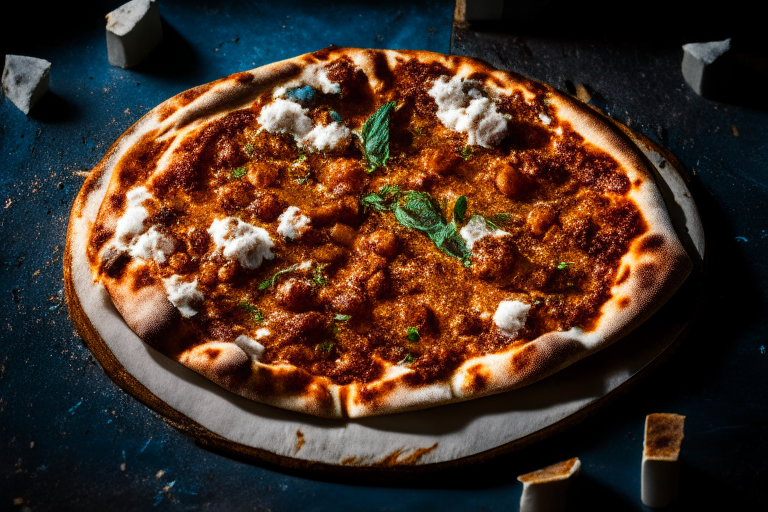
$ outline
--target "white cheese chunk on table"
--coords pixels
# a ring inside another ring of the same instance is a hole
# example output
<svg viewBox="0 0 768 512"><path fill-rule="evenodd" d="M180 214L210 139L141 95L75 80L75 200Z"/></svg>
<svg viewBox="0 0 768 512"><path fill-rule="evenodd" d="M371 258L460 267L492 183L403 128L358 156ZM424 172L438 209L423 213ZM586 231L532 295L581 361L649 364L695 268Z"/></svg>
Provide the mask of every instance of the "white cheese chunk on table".
<svg viewBox="0 0 768 512"><path fill-rule="evenodd" d="M723 40L699 43L691 43L683 46L682 74L689 86L699 95L705 97L710 97L723 82L732 79L725 65L725 58L731 47L731 38Z"/></svg>
<svg viewBox="0 0 768 512"><path fill-rule="evenodd" d="M523 482L523 490L520 505L520 512L561 512L566 509L568 484L571 478L579 473L581 464L579 458L573 458L518 477L518 481Z"/></svg>
<svg viewBox="0 0 768 512"><path fill-rule="evenodd" d="M29 113L31 109L48 90L51 65L49 61L32 57L13 55L5 55L5 64L2 75L2 86L5 96L18 108L25 114Z"/></svg>
<svg viewBox="0 0 768 512"><path fill-rule="evenodd" d="M151 0L133 0L107 14L106 37L109 63L114 66L126 68L139 64L162 40L162 25L156 2Z"/></svg>
<svg viewBox="0 0 768 512"><path fill-rule="evenodd" d="M646 506L657 508L665 507L674 503L677 499L679 479L679 455L682 441L684 437L683 433L685 416L675 414L657 413L646 416L644 447L641 476L641 500Z"/></svg>

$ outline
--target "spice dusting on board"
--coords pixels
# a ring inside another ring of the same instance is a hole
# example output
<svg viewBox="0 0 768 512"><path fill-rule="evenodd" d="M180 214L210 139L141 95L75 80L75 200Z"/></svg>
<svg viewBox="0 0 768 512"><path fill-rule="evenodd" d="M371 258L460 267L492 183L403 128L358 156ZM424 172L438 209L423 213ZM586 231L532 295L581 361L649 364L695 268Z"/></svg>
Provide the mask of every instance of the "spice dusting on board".
<svg viewBox="0 0 768 512"><path fill-rule="evenodd" d="M112 229L96 220L89 255L107 279L120 279L131 261L144 260L149 277L137 287L161 281L194 337L233 342L263 363L288 363L339 384L369 382L382 376L387 363L412 369L420 383L443 379L467 359L526 343L547 332L592 328L631 241L648 229L638 209L626 196L632 185L614 158L587 143L566 122L560 122L543 89L534 87L532 96L498 94L478 76L459 79L440 65L406 61L380 80L390 86L374 93L364 72L344 57L299 83L264 92L251 107L231 112L188 134L175 150L168 169L146 182L146 169L153 169L167 147L149 138L135 146L130 160L119 168L122 217Z"/></svg>

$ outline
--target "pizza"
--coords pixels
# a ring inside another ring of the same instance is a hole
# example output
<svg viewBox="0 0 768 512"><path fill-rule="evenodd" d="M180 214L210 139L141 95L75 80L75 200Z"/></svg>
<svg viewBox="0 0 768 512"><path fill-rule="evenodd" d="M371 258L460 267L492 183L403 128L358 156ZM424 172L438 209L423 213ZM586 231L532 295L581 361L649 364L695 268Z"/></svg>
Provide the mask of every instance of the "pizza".
<svg viewBox="0 0 768 512"><path fill-rule="evenodd" d="M535 382L616 341L646 319L671 296L688 275L692 264L676 235L647 160L620 130L591 109L545 85L469 58L414 51L367 50L334 47L237 74L184 92L157 106L121 136L89 176L71 213L74 220L87 208L99 208L86 236L88 269L65 266L65 276L87 271L106 292L123 320L146 345L241 396L278 407L324 417L360 417L430 407L506 391Z"/></svg>

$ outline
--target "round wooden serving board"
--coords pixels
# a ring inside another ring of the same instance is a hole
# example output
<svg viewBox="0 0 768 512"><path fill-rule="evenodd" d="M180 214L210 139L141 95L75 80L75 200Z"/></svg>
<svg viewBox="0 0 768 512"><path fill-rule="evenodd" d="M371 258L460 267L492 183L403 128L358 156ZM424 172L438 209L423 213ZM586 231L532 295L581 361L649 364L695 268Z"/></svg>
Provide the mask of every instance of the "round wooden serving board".
<svg viewBox="0 0 768 512"><path fill-rule="evenodd" d="M470 463L520 448L566 428L590 414L634 381L684 333L698 308L704 257L704 235L698 212L686 184L687 176L673 156L647 139L619 126L642 150L657 170L657 179L679 235L694 262L694 270L677 294L642 326L617 343L535 384L502 394L424 410L353 420L329 420L275 408L248 400L226 390L145 345L124 323L103 286L93 283L85 253L87 235L110 180L108 173L92 172L76 199L69 225L65 263L66 290L71 317L84 340L111 379L202 445L242 457L264 461L285 467L342 472L422 471Z"/></svg>

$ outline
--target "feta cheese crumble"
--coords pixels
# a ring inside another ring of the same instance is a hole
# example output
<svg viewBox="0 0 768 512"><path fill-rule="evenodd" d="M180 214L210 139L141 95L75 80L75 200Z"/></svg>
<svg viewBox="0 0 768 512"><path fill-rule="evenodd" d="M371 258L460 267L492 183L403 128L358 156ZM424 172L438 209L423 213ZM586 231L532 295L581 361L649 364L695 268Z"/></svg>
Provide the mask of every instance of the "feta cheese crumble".
<svg viewBox="0 0 768 512"><path fill-rule="evenodd" d="M460 229L459 234L465 242L468 249L472 250L475 243L479 240L487 236L500 236L509 235L510 233L499 229L493 230L489 229L485 220L481 215L473 215L465 226Z"/></svg>
<svg viewBox="0 0 768 512"><path fill-rule="evenodd" d="M214 220L207 231L211 236L217 248L222 249L224 257L233 260L237 260L244 269L255 269L262 265L263 260L270 260L275 257L271 250L274 244L266 230L262 228L254 226L234 217L229 217L219 220Z"/></svg>
<svg viewBox="0 0 768 512"><path fill-rule="evenodd" d="M239 335L233 342L246 353L254 359L259 359L263 353L265 349L263 345L252 338L245 335ZM265 330L267 329L259 329L259 331ZM257 338L258 336L258 330L257 332Z"/></svg>
<svg viewBox="0 0 768 512"><path fill-rule="evenodd" d="M526 318L531 306L522 302L516 301L501 301L493 317L494 324L505 334L511 337L515 337L525 324Z"/></svg>
<svg viewBox="0 0 768 512"><path fill-rule="evenodd" d="M190 283L182 281L180 275L174 275L169 278L163 280L168 299L180 312L185 319L195 315L199 312L193 307L203 301L204 297L197 289L197 279Z"/></svg>
<svg viewBox="0 0 768 512"><path fill-rule="evenodd" d="M129 252L130 256L137 257L147 260L151 259L159 264L164 263L169 255L174 251L175 245L174 240L160 233L156 226L152 226L148 231L136 238L131 244Z"/></svg>
<svg viewBox="0 0 768 512"><path fill-rule="evenodd" d="M257 120L261 124L263 129L271 133L287 133L295 137L299 145L311 151L329 151L346 148L351 141L351 131L343 122L335 121L327 125L314 125L312 121L307 114L307 110L298 103L281 98L277 98L271 103L263 108Z"/></svg>
<svg viewBox="0 0 768 512"><path fill-rule="evenodd" d="M280 222L277 228L277 232L285 238L288 239L294 239L300 236L307 228L311 223L311 219L301 214L299 208L294 206L290 206L277 218Z"/></svg>
<svg viewBox="0 0 768 512"><path fill-rule="evenodd" d="M153 197L145 187L137 187L127 192L126 196L127 202L127 208L123 215L117 222L115 233L115 238L118 244L124 247L128 246L135 237L144 231L144 222L148 217L148 212L142 205L144 201Z"/></svg>
<svg viewBox="0 0 768 512"><path fill-rule="evenodd" d="M438 107L437 117L446 127L454 131L467 133L468 138L467 145L477 145L485 147L491 147L499 143L506 134L507 130L507 120L497 110L496 106L486 95L482 84L477 81L454 77L450 79L446 76L440 76L428 93L435 101Z"/></svg>

